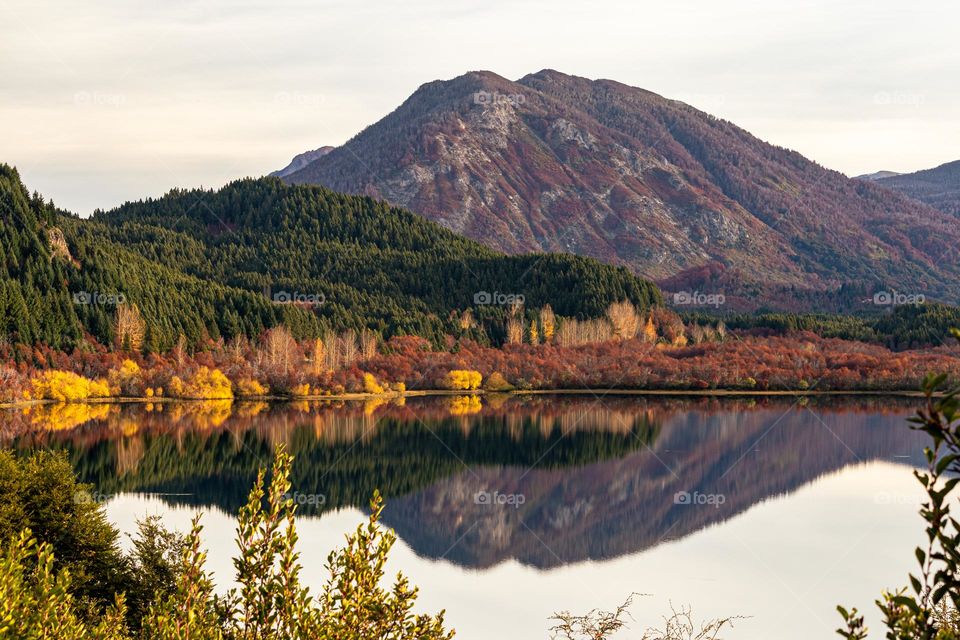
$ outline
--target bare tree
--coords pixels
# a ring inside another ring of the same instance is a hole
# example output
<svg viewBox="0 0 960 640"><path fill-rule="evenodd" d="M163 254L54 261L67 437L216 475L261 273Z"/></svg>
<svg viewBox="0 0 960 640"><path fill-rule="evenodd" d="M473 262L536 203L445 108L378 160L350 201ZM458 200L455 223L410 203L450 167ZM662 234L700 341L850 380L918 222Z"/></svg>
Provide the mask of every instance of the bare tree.
<svg viewBox="0 0 960 640"><path fill-rule="evenodd" d="M633 304L627 300L611 303L607 309L606 316L611 324L614 338L620 340L629 340L636 337L641 325L641 318Z"/></svg>
<svg viewBox="0 0 960 640"><path fill-rule="evenodd" d="M564 318L560 323L556 335L556 342L562 347L574 346L576 344L576 338L578 331L578 320L571 318Z"/></svg>
<svg viewBox="0 0 960 640"><path fill-rule="evenodd" d="M135 351L142 349L145 332L145 323L136 304L129 304L123 303L116 307L114 326L114 335L117 348Z"/></svg>
<svg viewBox="0 0 960 640"><path fill-rule="evenodd" d="M377 336L374 332L368 329L363 329L360 334L360 355L363 360L368 360L373 358L377 352L377 345L378 341Z"/></svg>
<svg viewBox="0 0 960 640"><path fill-rule="evenodd" d="M358 352L356 332L351 329L340 334L337 340L341 366L348 366L354 362L357 358Z"/></svg>
<svg viewBox="0 0 960 640"><path fill-rule="evenodd" d="M324 359L326 371L336 371L339 367L340 363L338 339L337 335L332 331L326 331L323 338L323 342L325 346Z"/></svg>
<svg viewBox="0 0 960 640"><path fill-rule="evenodd" d="M510 344L521 344L523 341L523 323L515 317L510 317L507 322L506 328L507 338L507 342Z"/></svg>
<svg viewBox="0 0 960 640"><path fill-rule="evenodd" d="M263 359L268 366L275 371L285 374L289 373L294 363L297 345L289 330L281 324L264 333L263 340Z"/></svg>
<svg viewBox="0 0 960 640"><path fill-rule="evenodd" d="M572 318L564 318L559 325L556 336L557 343L561 346L574 346L611 340L613 335L611 323L607 319L602 318L579 321Z"/></svg>
<svg viewBox="0 0 960 640"><path fill-rule="evenodd" d="M566 640L607 640L620 630L629 627L625 618L630 617L629 610L633 603L634 596L643 594L631 594L615 611L592 610L583 615L574 615L565 610L550 617L558 623L550 628L552 638ZM728 626L732 628L735 620L744 619L740 616L717 619L697 624L693 622L691 608L675 609L671 603L671 615L664 617L664 628L648 628L640 640L721 640L718 633Z"/></svg>

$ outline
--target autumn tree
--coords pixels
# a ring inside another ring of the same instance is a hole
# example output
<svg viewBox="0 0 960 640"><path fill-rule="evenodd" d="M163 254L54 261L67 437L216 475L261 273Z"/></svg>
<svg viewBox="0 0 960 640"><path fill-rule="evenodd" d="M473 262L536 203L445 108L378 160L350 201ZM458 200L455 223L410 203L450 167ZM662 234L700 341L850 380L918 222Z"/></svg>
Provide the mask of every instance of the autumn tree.
<svg viewBox="0 0 960 640"><path fill-rule="evenodd" d="M469 308L468 310L463 311L459 319L459 325L461 329L465 331L470 330L476 327L477 323L473 313Z"/></svg>
<svg viewBox="0 0 960 640"><path fill-rule="evenodd" d="M552 341L556 330L556 317L550 305L546 304L540 311L540 321L542 329L543 337L544 342L548 343Z"/></svg>
<svg viewBox="0 0 960 640"><path fill-rule="evenodd" d="M446 388L453 390L474 390L479 389L482 383L482 376L478 371L466 370L451 370L446 375L444 381Z"/></svg>
<svg viewBox="0 0 960 640"><path fill-rule="evenodd" d="M657 330L652 315L649 315L644 325L642 335L643 341L651 344L657 342Z"/></svg>
<svg viewBox="0 0 960 640"><path fill-rule="evenodd" d="M326 363L326 352L324 342L320 338L316 338L311 345L310 354L312 371L314 375L319 375L323 373Z"/></svg>

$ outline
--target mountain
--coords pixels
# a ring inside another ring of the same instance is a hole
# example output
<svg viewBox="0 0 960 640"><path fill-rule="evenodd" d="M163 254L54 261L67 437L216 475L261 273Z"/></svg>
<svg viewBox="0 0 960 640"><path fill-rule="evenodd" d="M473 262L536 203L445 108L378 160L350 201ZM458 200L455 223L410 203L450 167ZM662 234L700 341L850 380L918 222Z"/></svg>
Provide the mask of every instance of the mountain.
<svg viewBox="0 0 960 640"><path fill-rule="evenodd" d="M907 174L902 174L878 179L877 184L896 191L916 200L923 202L945 213L960 217L960 160L929 169Z"/></svg>
<svg viewBox="0 0 960 640"><path fill-rule="evenodd" d="M885 415L863 412L838 413L819 407L800 411L779 405L738 412L659 412L654 404L652 411L657 437L650 445L616 458L579 466L549 469L507 465L468 468L390 502L383 519L419 556L443 559L464 567L485 568L511 561L544 569L585 561L599 561L634 554L689 535L734 518L766 500L789 494L845 467L881 460L922 467L923 440L902 425L911 410L888 408ZM523 495L526 501L518 508L493 508L472 498L479 491ZM677 495L723 496L723 503L705 508L677 502ZM850 448L837 447L838 439Z"/></svg>
<svg viewBox="0 0 960 640"><path fill-rule="evenodd" d="M183 334L190 344L237 336L255 337L266 328L284 323L299 337L316 337L327 329L370 328L386 336L414 333L438 341L449 333L484 341L501 338L507 307L483 304L474 311L478 326L464 334L457 311L477 306L475 296L483 291L520 294L531 309L550 303L559 315L598 316L613 301L629 299L643 309L662 302L658 288L625 270L577 256L546 254L505 256L410 213L367 198L340 194L318 187L285 185L277 178L244 179L217 190L175 190L160 198L130 203L84 220L52 208L37 196L29 196L14 168L0 164L0 328L9 343L70 349L89 336L105 344L113 340L113 318L119 305L136 304L145 320L147 350L168 350Z"/></svg>
<svg viewBox="0 0 960 640"><path fill-rule="evenodd" d="M325 155L335 148L331 146L324 146L317 149L309 151L296 155L287 166L282 169L272 172L269 175L273 177L285 177L305 167L315 160Z"/></svg>
<svg viewBox="0 0 960 640"><path fill-rule="evenodd" d="M856 176L856 179L871 181L875 181L891 177L902 175L901 173L890 171L882 170L873 173Z"/></svg>
<svg viewBox="0 0 960 640"><path fill-rule="evenodd" d="M834 290L845 284L916 292L953 301L960 299L958 260L946 260L960 245L960 232L954 218L873 185L824 168L792 151L767 144L740 128L680 102L610 80L589 80L545 69L514 82L489 72L472 72L449 81L425 83L397 109L344 144L284 179L296 184L321 184L340 191L381 197L504 252L566 251L626 266L645 277L668 283L673 290L697 287L769 306L788 307L787 300Z"/></svg>
<svg viewBox="0 0 960 640"><path fill-rule="evenodd" d="M9 444L17 449L65 449L83 479L105 493L154 493L170 504L212 507L231 514L244 504L258 468L281 441L295 457L292 481L301 493L324 494L326 502L316 507L302 504L298 512L306 517L346 507L364 507L375 489L388 498L383 520L419 555L479 569L512 560L542 568L633 554L733 518L763 501L790 493L847 467L878 461L923 467L924 435L904 426L917 401L908 399L820 398L798 408L791 399L771 398L680 401L666 398L505 397L495 404L487 399L479 414L451 417L448 398L410 398L404 406L383 405L371 413L360 403L303 410L276 403L253 415L241 409L221 414L213 425L200 403L171 424L169 413L147 412L138 404L97 415L75 428L43 429ZM523 505L496 508L475 498L479 492L524 495ZM676 503L680 492L725 496L723 503L708 507ZM136 435L125 436L123 424L138 424ZM39 414L20 418L45 424Z"/></svg>

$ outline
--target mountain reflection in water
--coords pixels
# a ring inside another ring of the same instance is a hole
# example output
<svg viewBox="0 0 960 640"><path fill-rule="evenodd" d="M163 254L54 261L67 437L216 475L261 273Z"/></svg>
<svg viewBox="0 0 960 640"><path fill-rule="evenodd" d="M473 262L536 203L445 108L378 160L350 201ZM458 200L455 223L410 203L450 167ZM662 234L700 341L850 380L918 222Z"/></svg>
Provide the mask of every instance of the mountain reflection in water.
<svg viewBox="0 0 960 640"><path fill-rule="evenodd" d="M766 398L758 399L538 396L477 398L450 397L327 403L187 403L41 406L7 416L22 434L11 442L18 449L64 448L82 477L102 494L155 493L168 503L217 508L232 513L243 503L259 468L271 460L273 450L282 443L295 457L292 492L317 497L301 504L300 513L308 516L343 507L363 507L376 488L389 499L384 519L418 554L470 567L489 567L510 559L543 568L634 553L719 523L770 497L792 492L822 475L867 461L886 460L909 465L922 465L923 438L904 423L920 401L900 398Z"/></svg>

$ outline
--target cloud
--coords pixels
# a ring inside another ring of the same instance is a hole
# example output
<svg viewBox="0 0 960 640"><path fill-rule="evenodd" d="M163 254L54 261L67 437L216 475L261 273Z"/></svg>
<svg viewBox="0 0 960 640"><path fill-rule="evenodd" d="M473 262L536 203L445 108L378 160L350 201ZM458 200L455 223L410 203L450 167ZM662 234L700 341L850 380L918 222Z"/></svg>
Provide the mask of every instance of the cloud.
<svg viewBox="0 0 960 640"><path fill-rule="evenodd" d="M5 161L19 166L29 186L53 197L60 205L84 213L180 186L216 186L234 177L266 174L305 149L341 143L397 106L421 83L486 68L514 79L546 67L589 77L607 77L680 99L732 121L774 143L795 148L823 164L851 173L880 169L917 169L954 159L960 144L960 91L954 82L960 54L952 42L960 8L925 1L907 13L899 1L803 2L790 7L752 0L664 2L443 2L438 0L347 2L253 1L91 2L9 0L0 5L0 125Z"/></svg>

